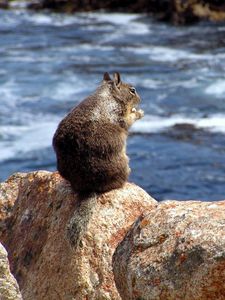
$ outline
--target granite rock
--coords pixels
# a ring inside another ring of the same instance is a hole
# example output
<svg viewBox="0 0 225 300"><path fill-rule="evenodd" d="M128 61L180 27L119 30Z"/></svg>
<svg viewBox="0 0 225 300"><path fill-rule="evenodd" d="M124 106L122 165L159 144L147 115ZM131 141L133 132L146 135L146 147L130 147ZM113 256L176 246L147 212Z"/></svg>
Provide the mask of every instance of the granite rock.
<svg viewBox="0 0 225 300"><path fill-rule="evenodd" d="M7 217L9 217L12 211L15 202L18 195L21 181L25 175L24 173L15 173L15 174L11 176L4 182L0 183L0 221L4 220Z"/></svg>
<svg viewBox="0 0 225 300"><path fill-rule="evenodd" d="M22 300L22 297L17 283L10 271L8 259L7 254L7 252L1 243L0 244L0 299L3 300Z"/></svg>
<svg viewBox="0 0 225 300"><path fill-rule="evenodd" d="M123 300L137 299L148 300L225 300L225 201L214 202L186 201L182 202L176 201L167 201L160 204L154 209L138 218L129 231L123 241L119 244L113 257L113 267L116 285Z"/></svg>
<svg viewBox="0 0 225 300"><path fill-rule="evenodd" d="M16 200L11 214L5 219L1 239L8 250L11 268L19 284L24 299L40 300L71 299L81 300L121 299L115 287L112 269L112 256L118 243L122 240L129 228L136 218L146 210L150 210L158 204L144 190L128 182L123 188L90 198L87 202L79 202L79 198L71 189L70 184L60 177L57 172L53 173L44 171L39 171L26 174L21 178L18 194L13 196ZM86 215L79 209L87 207ZM89 211L87 203L92 205ZM80 231L83 231L83 235L79 236ZM82 223L86 217L86 223Z"/></svg>

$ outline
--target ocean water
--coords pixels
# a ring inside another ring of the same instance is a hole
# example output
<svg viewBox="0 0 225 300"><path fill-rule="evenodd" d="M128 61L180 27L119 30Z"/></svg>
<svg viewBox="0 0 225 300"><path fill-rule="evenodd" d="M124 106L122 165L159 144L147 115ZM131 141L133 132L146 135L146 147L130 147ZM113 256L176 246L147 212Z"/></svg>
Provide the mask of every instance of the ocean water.
<svg viewBox="0 0 225 300"><path fill-rule="evenodd" d="M15 172L24 172L41 169L56 170L55 157L51 144L51 140L58 123L67 112L95 89L100 82L104 72L120 71L123 80L133 84L142 98L141 106L145 111L145 117L132 126L128 142L128 151L132 173L129 180L141 186L158 200L173 199L183 200L188 199L215 200L224 199L225 195L225 41L225 24L202 23L189 27L179 27L155 22L145 15L131 14L81 13L72 15L45 13L34 13L21 9L7 11L0 10L0 182Z"/></svg>

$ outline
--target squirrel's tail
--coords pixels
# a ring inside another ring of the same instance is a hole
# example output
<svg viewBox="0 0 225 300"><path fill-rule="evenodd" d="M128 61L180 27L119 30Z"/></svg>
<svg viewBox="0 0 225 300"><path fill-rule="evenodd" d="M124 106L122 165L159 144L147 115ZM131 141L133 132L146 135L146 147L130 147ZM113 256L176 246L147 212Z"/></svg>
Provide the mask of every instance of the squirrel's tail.
<svg viewBox="0 0 225 300"><path fill-rule="evenodd" d="M84 195L79 195L79 200L78 198L77 206L73 215L69 221L66 228L67 232L67 237L72 247L77 248L80 244L81 240L87 229L87 227L95 207L97 198L97 194L95 193L90 193L92 194Z"/></svg>

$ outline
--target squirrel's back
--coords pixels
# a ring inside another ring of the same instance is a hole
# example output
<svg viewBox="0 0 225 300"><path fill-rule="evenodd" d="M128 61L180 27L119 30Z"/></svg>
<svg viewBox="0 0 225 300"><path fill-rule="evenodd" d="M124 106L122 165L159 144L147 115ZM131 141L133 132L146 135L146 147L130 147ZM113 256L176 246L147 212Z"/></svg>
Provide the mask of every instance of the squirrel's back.
<svg viewBox="0 0 225 300"><path fill-rule="evenodd" d="M143 112L135 108L141 100L133 87L121 81L118 72L114 76L114 80L111 79L108 73L105 73L101 86L97 88L96 92L88 97L70 112L60 123L53 138L53 144L57 158L57 168L60 174L71 183L73 190L80 193L101 192L105 192L117 188L122 187L127 180L130 171L128 158L126 154L126 141L128 128L137 119L143 117Z"/></svg>

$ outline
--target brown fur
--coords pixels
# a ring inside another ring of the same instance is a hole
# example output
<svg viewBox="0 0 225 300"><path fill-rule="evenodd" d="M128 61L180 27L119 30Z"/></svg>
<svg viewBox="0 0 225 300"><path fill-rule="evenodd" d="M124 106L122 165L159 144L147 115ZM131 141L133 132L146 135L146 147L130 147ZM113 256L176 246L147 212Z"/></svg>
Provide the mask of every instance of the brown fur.
<svg viewBox="0 0 225 300"><path fill-rule="evenodd" d="M71 183L73 190L79 193L103 192L122 187L127 180L130 172L129 165L129 160L126 154L126 140L129 128L135 121L143 116L143 110L134 110L140 101L140 98L131 85L121 82L119 73L114 73L114 79L112 80L107 72L105 73L102 83L93 94L89 96L70 112L60 123L53 138L53 145L57 158L57 167L60 174Z"/></svg>

